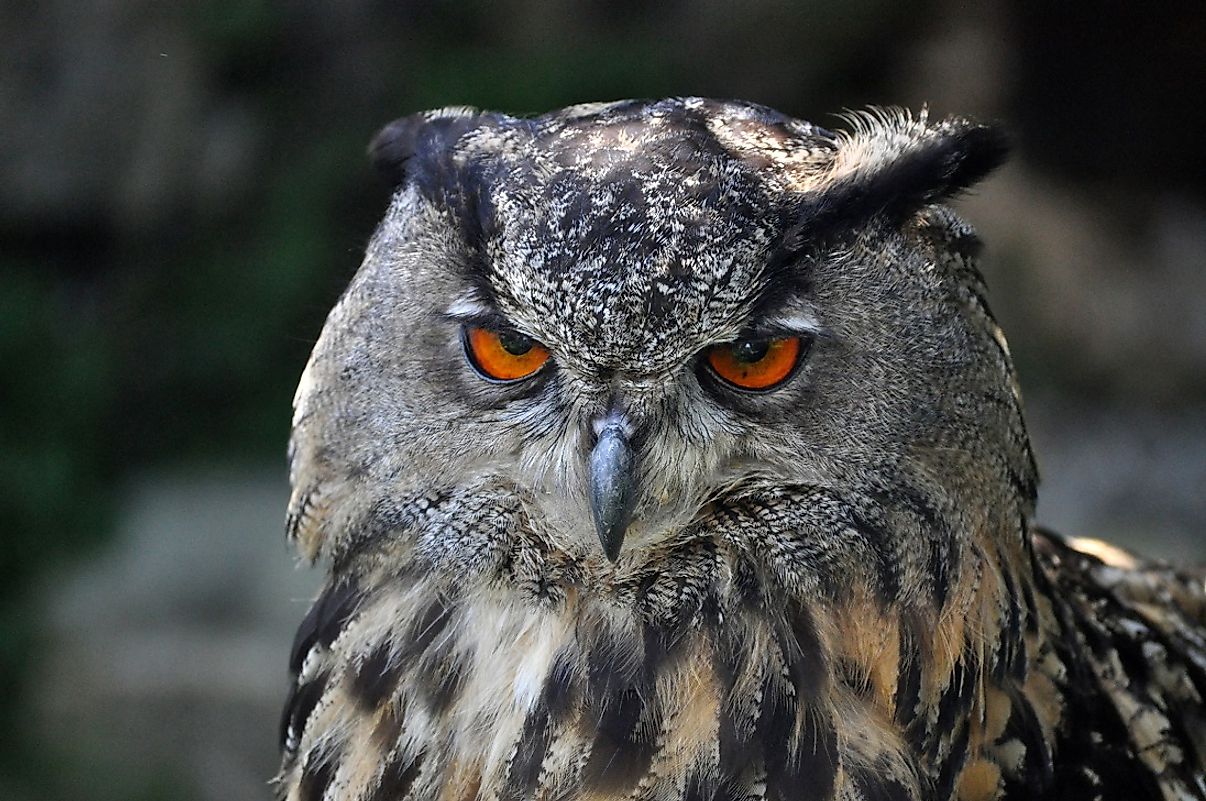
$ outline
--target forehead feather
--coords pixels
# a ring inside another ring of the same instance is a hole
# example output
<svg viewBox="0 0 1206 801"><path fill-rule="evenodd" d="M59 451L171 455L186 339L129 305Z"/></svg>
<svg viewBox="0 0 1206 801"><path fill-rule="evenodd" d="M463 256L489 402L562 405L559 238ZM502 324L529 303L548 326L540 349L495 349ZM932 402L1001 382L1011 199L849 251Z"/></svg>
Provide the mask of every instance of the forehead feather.
<svg viewBox="0 0 1206 801"><path fill-rule="evenodd" d="M532 120L518 121L504 137L490 142L493 178L483 190L493 233L486 242L489 276L503 310L592 367L655 371L682 360L708 340L736 327L762 286L764 270L784 224L776 199L788 172L802 168L806 155L830 145L818 129L755 106L689 100L576 107Z"/></svg>

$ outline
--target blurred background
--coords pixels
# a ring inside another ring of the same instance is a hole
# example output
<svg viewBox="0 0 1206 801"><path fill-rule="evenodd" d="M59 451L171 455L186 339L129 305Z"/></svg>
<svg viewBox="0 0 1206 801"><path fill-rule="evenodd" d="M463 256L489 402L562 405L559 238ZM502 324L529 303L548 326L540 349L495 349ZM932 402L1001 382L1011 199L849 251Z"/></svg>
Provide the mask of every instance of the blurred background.
<svg viewBox="0 0 1206 801"><path fill-rule="evenodd" d="M1002 121L1016 135L1016 158L959 205L988 242L985 270L1019 366L1044 480L1039 518L1069 534L1105 536L1157 556L1188 563L1206 558L1206 143L1206 5L1196 2L1074 4L938 0L681 2L485 0L403 0L154 2L150 0L8 0L0 6L0 480L4 500L0 561L0 799L269 799L288 644L319 578L295 563L283 540L284 448L294 385L328 309L354 270L388 196L362 155L373 132L394 117L429 107L466 103L526 114L581 101L686 93L752 99L825 125L842 109L893 103Z"/></svg>

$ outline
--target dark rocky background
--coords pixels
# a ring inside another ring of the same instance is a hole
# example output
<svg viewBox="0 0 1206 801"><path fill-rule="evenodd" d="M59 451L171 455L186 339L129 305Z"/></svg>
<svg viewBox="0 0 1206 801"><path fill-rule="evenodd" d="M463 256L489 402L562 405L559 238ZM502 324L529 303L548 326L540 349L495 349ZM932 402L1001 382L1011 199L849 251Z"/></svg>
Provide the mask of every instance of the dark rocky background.
<svg viewBox="0 0 1206 801"><path fill-rule="evenodd" d="M293 566L280 531L285 496L283 454L292 388L327 310L353 271L387 197L361 155L374 130L395 116L436 105L475 104L522 114L587 100L680 94L744 97L829 125L840 109L894 103L1003 121L1016 134L1015 160L960 205L988 241L986 272L1019 365L1045 482L1039 517L1070 533L1106 536L1154 554L1188 562L1206 558L1206 113L1206 6L1198 2L1096 4L870 0L778 2L585 2L395 0L154 2L147 0L10 0L0 6L0 483L5 501L0 549L0 798L268 799L287 645L317 577Z"/></svg>

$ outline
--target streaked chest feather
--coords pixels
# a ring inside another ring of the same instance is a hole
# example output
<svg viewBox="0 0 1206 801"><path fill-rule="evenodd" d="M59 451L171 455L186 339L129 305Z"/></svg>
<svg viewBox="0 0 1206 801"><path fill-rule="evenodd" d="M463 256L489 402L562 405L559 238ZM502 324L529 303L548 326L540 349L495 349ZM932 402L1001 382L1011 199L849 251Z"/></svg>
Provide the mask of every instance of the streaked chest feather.
<svg viewBox="0 0 1206 801"><path fill-rule="evenodd" d="M867 595L807 603L770 587L771 578L755 568L705 547L678 572L643 573L605 589L586 583L564 588L543 604L500 589L432 579L386 578L332 585L298 635L298 682L282 728L288 759L282 778L289 799L634 798L660 799L749 798L848 799L995 798L1029 758L1041 760L1061 710L1052 680L1062 667L1036 640L1035 610L1003 602L1004 580L968 580L951 591L945 614L891 605ZM1017 633L1017 644L1006 647L983 630Z"/></svg>

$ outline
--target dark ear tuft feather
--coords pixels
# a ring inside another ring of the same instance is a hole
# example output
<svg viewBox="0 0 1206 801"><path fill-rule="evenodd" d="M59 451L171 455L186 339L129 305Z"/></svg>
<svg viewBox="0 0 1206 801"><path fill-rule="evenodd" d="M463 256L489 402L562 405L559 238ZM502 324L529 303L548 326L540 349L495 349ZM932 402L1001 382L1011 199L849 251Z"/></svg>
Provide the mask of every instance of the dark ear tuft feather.
<svg viewBox="0 0 1206 801"><path fill-rule="evenodd" d="M1011 145L1008 135L1001 127L966 123L952 131L946 141L949 153L947 166L949 170L944 186L936 200L951 196L974 185L1006 161Z"/></svg>
<svg viewBox="0 0 1206 801"><path fill-rule="evenodd" d="M402 185L410 176L410 162L417 156L440 153L449 149L467 132L488 121L495 121L499 115L481 112L473 107L449 107L410 115L389 123L375 136L368 148L369 157L377 170L394 188Z"/></svg>
<svg viewBox="0 0 1206 801"><path fill-rule="evenodd" d="M957 121L932 129L884 162L861 174L855 174L840 184L846 201L868 213L881 211L896 220L903 220L923 206L942 201L968 188L1002 163L1009 149L1002 133L997 129Z"/></svg>
<svg viewBox="0 0 1206 801"><path fill-rule="evenodd" d="M947 199L968 188L1004 162L1010 146L1002 129L953 118L928 126L924 112L918 119L900 111L875 111L849 116L853 130L839 134L834 158L825 174L800 199L798 222L788 239L788 247L797 246L843 229L852 229L873 216L882 215L894 224L901 224L920 208Z"/></svg>

